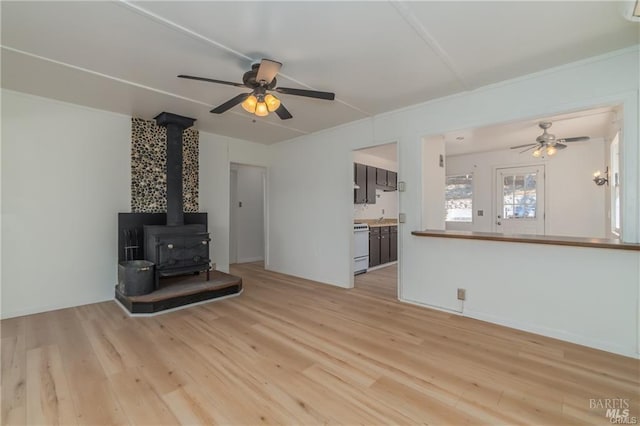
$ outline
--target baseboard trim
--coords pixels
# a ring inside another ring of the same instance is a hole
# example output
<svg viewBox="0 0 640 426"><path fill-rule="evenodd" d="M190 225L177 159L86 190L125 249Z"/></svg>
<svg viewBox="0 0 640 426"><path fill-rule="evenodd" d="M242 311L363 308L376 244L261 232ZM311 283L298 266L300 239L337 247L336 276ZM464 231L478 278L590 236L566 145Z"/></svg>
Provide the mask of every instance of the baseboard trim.
<svg viewBox="0 0 640 426"><path fill-rule="evenodd" d="M636 352L634 348L628 348L609 342L591 338L561 330L538 326L511 320L476 311L465 309L462 315L471 318L515 329L571 343L620 355L637 359L640 359L640 353Z"/></svg>
<svg viewBox="0 0 640 426"><path fill-rule="evenodd" d="M33 307L11 311L8 312L3 310L1 315L1 319L7 319L53 311L98 303L113 300L113 296L111 295L105 297L91 298L81 301L48 305L37 307Z"/></svg>
<svg viewBox="0 0 640 426"><path fill-rule="evenodd" d="M248 263L260 261L264 261L264 257L252 257L254 258L249 258L237 259L235 263Z"/></svg>

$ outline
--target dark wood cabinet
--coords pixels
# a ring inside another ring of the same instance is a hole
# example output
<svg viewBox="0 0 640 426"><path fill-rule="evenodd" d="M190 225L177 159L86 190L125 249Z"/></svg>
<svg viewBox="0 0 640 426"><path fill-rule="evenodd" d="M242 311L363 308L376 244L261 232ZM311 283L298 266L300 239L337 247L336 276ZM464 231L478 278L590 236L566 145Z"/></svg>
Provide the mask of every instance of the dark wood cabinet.
<svg viewBox="0 0 640 426"><path fill-rule="evenodd" d="M354 163L354 183L360 188L354 190L354 204L376 204L376 188L386 191L395 191L397 188L397 174L398 173L358 163Z"/></svg>
<svg viewBox="0 0 640 426"><path fill-rule="evenodd" d="M398 235L398 231L397 226L390 227L389 244L389 262L397 261L398 257L397 254Z"/></svg>
<svg viewBox="0 0 640 426"><path fill-rule="evenodd" d="M370 228L369 237L369 267L379 266L380 262L380 228Z"/></svg>
<svg viewBox="0 0 640 426"><path fill-rule="evenodd" d="M390 236L389 227L380 227L380 264L390 263Z"/></svg>
<svg viewBox="0 0 640 426"><path fill-rule="evenodd" d="M378 188L387 191L393 191L397 190L397 172L387 170L378 168L376 176L376 184Z"/></svg>
<svg viewBox="0 0 640 426"><path fill-rule="evenodd" d="M370 166L366 166L367 183L366 188L366 201L364 201L368 204L376 204L376 180L377 168Z"/></svg>
<svg viewBox="0 0 640 426"><path fill-rule="evenodd" d="M397 172L387 171L387 183L386 190L389 190L393 191L397 190Z"/></svg>
<svg viewBox="0 0 640 426"><path fill-rule="evenodd" d="M376 170L376 185L380 187L386 187L387 185L387 170L386 170L378 168Z"/></svg>
<svg viewBox="0 0 640 426"><path fill-rule="evenodd" d="M366 203L367 195L367 166L362 164L354 163L354 183L360 188L354 188L354 204L362 204Z"/></svg>
<svg viewBox="0 0 640 426"><path fill-rule="evenodd" d="M397 226L381 226L377 227L371 227L369 235L369 268L387 263L397 261L397 235L398 231Z"/></svg>

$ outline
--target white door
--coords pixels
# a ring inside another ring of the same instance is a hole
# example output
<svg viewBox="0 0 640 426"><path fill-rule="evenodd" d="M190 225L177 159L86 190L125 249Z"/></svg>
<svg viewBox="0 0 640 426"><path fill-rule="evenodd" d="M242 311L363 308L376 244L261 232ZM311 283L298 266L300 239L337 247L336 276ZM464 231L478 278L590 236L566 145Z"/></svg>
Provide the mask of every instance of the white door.
<svg viewBox="0 0 640 426"><path fill-rule="evenodd" d="M496 215L495 228L496 232L508 234L528 234L545 235L544 185L545 173L543 165L526 167L502 168L496 169L496 181L497 185L496 196Z"/></svg>

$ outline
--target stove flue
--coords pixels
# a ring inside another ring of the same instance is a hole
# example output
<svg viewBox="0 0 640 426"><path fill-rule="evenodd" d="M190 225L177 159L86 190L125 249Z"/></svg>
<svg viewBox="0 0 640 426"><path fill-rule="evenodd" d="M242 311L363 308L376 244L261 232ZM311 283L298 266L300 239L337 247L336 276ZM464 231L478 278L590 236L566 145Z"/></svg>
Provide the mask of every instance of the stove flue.
<svg viewBox="0 0 640 426"><path fill-rule="evenodd" d="M183 130L194 125L195 119L164 112L155 117L157 125L167 127L166 156L167 188L167 221L166 226L144 225L144 241L145 259L155 263L155 276L157 289L160 277L185 274L206 271L208 280L210 267L209 250L210 239L205 225L184 225L183 190Z"/></svg>

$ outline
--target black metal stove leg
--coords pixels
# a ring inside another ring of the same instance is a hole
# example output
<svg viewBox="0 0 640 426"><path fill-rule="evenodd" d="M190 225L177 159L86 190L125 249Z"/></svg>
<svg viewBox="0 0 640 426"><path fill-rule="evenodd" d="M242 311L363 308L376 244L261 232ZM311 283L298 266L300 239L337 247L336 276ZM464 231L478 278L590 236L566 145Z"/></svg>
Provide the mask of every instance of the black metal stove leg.
<svg viewBox="0 0 640 426"><path fill-rule="evenodd" d="M206 280L207 282L210 281L210 269L207 269L206 274Z"/></svg>

